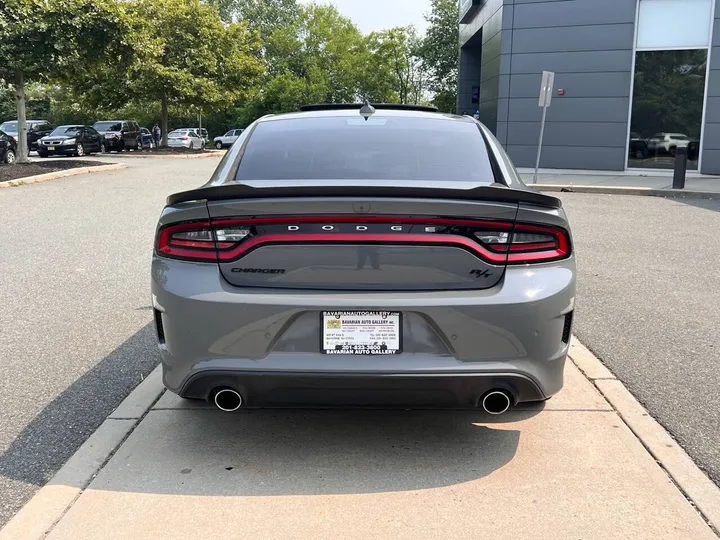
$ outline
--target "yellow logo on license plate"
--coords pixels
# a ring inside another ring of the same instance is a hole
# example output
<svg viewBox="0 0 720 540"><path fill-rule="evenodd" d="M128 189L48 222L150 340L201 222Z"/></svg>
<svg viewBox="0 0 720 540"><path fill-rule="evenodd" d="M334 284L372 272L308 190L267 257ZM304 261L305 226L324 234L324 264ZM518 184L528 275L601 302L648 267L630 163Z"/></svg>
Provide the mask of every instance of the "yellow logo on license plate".
<svg viewBox="0 0 720 540"><path fill-rule="evenodd" d="M341 320L336 319L332 319L327 321L327 328L330 329L338 329L342 328L342 324Z"/></svg>

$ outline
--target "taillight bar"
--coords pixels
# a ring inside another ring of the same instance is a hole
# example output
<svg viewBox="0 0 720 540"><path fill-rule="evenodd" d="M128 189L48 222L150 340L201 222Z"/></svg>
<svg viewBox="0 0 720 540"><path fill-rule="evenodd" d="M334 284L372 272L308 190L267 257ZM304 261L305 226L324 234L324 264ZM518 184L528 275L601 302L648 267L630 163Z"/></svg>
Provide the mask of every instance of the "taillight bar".
<svg viewBox="0 0 720 540"><path fill-rule="evenodd" d="M498 265L551 262L569 257L572 252L568 232L556 226L501 221L413 216L344 216L283 216L252 218L225 218L209 221L205 220L172 224L162 227L157 236L156 252L161 256L200 262L230 262L243 257L253 250L266 245L355 243L427 245L447 245L466 249L487 262ZM356 224L360 230L364 224L411 225L426 225L423 232L405 232L397 226L398 232L384 232L370 231L360 232L334 231L334 224ZM288 231L294 228L293 232L257 232L255 226L288 225ZM297 230L299 225L325 224L322 228L311 232Z"/></svg>

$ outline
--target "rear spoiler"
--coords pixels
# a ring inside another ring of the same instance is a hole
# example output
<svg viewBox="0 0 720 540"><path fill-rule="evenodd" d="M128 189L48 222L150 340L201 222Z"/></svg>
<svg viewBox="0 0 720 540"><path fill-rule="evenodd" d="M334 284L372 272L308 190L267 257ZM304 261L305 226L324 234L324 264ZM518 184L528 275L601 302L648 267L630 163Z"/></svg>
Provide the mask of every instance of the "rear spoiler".
<svg viewBox="0 0 720 540"><path fill-rule="evenodd" d="M224 184L226 185L204 187L171 195L167 199L168 206L191 201L211 201L233 199L265 199L269 198L322 197L412 198L429 199L446 199L476 201L489 201L533 204L551 208L562 208L562 203L559 199L531 190L512 189L498 184L494 186L481 186L468 190L431 187L377 186L340 186L302 186L254 187L242 184Z"/></svg>

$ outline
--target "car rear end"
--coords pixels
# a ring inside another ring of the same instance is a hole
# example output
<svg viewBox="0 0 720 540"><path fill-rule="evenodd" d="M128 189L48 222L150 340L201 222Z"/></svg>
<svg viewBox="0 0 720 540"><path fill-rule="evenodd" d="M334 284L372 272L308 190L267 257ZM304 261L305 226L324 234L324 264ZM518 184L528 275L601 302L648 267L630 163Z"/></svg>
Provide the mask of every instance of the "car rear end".
<svg viewBox="0 0 720 540"><path fill-rule="evenodd" d="M223 408L312 404L474 407L500 396L495 412L502 412L509 404L546 399L559 391L571 332L575 290L575 263L567 220L558 200L525 189L494 137L472 119L402 111L378 111L367 121L356 110L294 115L262 120L247 130L223 160L210 183L197 190L172 196L159 221L152 272L153 305L166 387L184 397L214 400Z"/></svg>
<svg viewBox="0 0 720 540"><path fill-rule="evenodd" d="M188 131L173 131L168 134L168 146L172 148L190 148L191 139Z"/></svg>

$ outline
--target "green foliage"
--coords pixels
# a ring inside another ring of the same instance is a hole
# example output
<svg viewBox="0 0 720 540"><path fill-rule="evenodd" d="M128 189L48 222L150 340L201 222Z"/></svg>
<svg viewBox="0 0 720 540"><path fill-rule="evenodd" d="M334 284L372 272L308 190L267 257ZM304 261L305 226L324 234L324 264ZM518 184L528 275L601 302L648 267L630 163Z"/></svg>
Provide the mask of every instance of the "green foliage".
<svg viewBox="0 0 720 540"><path fill-rule="evenodd" d="M376 82L391 89L392 95L397 96L397 101L404 104L417 104L421 102L424 95L426 83L426 74L420 55L422 48L422 42L413 26L394 28L386 31L373 33L368 36L367 42L370 53L370 64L365 68L369 71L375 68L379 77Z"/></svg>
<svg viewBox="0 0 720 540"><path fill-rule="evenodd" d="M421 55L426 66L430 72L429 83L430 90L435 93L434 103L441 111L454 112L456 108L459 46L458 4L456 0L432 0L431 12L426 17L429 27L421 49Z"/></svg>

